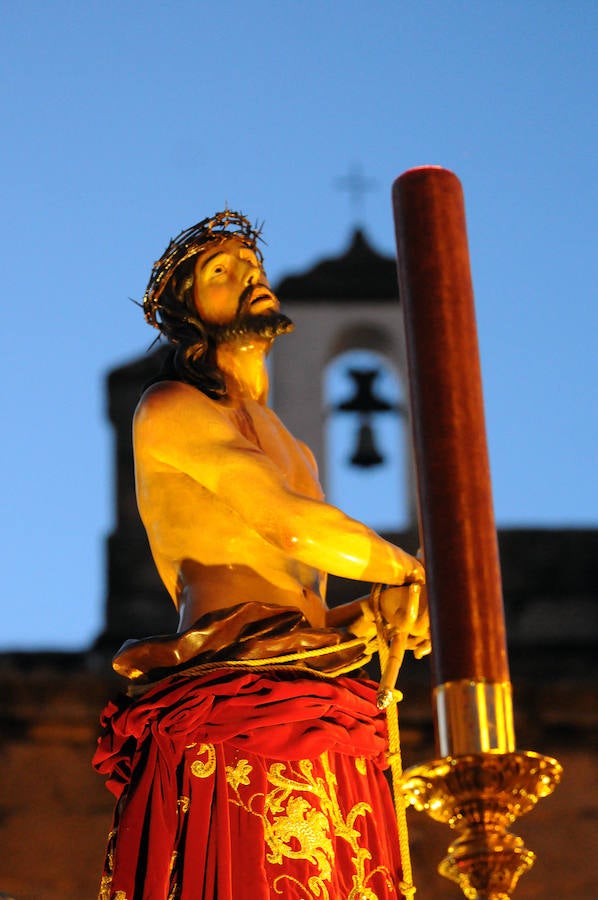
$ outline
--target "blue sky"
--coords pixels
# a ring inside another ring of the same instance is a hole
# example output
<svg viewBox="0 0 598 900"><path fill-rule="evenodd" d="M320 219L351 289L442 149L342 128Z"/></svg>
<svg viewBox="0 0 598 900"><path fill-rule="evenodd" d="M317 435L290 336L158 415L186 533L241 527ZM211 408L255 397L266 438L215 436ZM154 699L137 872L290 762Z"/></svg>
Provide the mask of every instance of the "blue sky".
<svg viewBox="0 0 598 900"><path fill-rule="evenodd" d="M104 372L144 351L152 337L129 297L141 298L153 262L172 235L226 203L266 222L266 262L273 281L344 250L352 223L349 200L333 182L358 162L379 188L366 196L363 217L371 242L382 251L394 251L389 189L395 176L414 165L439 164L456 171L465 189L497 520L500 525L595 526L598 519L596 392L596 208L596 47L598 7L592 0L504 2L340 2L110 2L4 3L0 41L3 298L2 471L4 476L2 534L4 611L0 647L83 647L100 631L104 596L103 540L112 525L112 444L105 416Z"/></svg>

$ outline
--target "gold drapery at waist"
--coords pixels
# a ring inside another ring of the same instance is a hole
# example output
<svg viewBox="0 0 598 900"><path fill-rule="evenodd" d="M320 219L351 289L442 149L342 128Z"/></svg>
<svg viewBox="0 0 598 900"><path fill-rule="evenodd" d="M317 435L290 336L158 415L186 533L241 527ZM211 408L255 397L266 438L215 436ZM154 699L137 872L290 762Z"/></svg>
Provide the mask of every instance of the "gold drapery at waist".
<svg viewBox="0 0 598 900"><path fill-rule="evenodd" d="M190 628L181 633L154 636L125 642L114 658L113 667L116 672L138 683L152 682L169 674L200 666L205 667L272 665L298 667L329 676L344 674L362 667L371 659L374 649L366 639L352 636L349 626L330 628L313 628L299 609L251 601L207 613L199 618Z"/></svg>

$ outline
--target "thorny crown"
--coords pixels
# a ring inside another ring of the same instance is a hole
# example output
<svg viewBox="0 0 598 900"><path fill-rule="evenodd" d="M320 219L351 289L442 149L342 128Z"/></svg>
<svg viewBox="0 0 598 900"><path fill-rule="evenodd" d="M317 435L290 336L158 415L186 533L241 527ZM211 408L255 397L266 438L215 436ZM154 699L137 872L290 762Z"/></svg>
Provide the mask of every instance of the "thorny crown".
<svg viewBox="0 0 598 900"><path fill-rule="evenodd" d="M163 255L154 265L143 299L143 308L146 322L163 332L161 312L163 308L160 297L178 266L196 254L207 244L220 242L231 237L237 237L253 251L261 263L263 256L258 246L262 227L253 227L247 218L237 212L226 209L181 232L177 237L171 240Z"/></svg>

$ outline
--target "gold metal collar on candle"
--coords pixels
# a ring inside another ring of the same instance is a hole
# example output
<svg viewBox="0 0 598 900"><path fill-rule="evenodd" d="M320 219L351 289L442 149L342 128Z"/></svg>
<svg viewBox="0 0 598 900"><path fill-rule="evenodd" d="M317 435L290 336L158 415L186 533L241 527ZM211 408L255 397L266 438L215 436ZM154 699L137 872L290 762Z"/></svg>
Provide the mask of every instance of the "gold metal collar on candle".
<svg viewBox="0 0 598 900"><path fill-rule="evenodd" d="M493 683L482 680L461 680L443 683L434 688L434 706L440 755L444 757L473 753L496 751L504 753L515 750L512 701L512 688L510 682Z"/></svg>

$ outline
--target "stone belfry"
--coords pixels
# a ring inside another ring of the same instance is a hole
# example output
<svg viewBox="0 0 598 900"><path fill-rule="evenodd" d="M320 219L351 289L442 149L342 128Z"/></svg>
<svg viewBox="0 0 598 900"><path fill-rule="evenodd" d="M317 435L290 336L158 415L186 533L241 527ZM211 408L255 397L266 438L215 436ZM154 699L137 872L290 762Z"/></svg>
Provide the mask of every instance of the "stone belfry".
<svg viewBox="0 0 598 900"><path fill-rule="evenodd" d="M407 396L405 355L394 258L382 256L371 247L362 231L356 228L346 252L335 258L325 259L306 272L284 278L274 289L296 325L295 333L278 339L271 354L272 406L290 431L310 446L319 462L321 481L326 488L326 430L327 410L323 387L326 368L343 354L357 350L370 350L393 367L401 383L403 396ZM107 378L108 414L114 433L114 474L115 526L107 541L107 594L104 630L96 642L96 650L111 654L128 638L175 631L177 620L174 608L156 572L137 509L134 484L131 426L134 411L145 384L157 373L168 348L164 346L110 372ZM405 480L409 485L406 496L413 498L410 455L408 451ZM402 419L402 439L408 447L406 421ZM409 526L415 520L411 507L406 518Z"/></svg>

